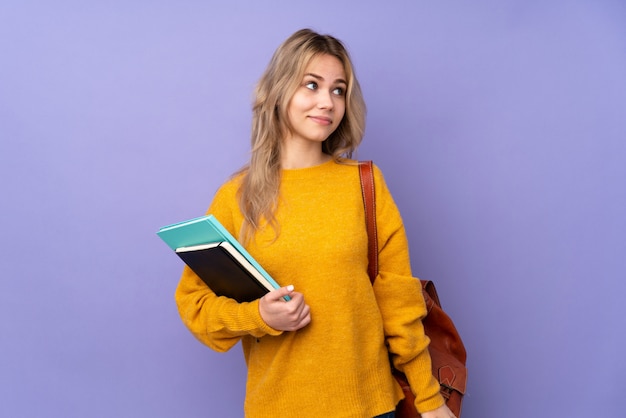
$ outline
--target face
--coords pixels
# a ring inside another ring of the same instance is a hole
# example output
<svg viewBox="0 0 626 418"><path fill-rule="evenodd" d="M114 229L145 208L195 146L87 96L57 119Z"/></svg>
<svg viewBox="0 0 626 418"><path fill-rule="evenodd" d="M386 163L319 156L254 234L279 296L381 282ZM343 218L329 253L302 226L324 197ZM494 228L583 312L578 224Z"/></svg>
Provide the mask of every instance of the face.
<svg viewBox="0 0 626 418"><path fill-rule="evenodd" d="M339 125L345 113L345 96L347 85L345 71L342 64L336 57L328 55L321 55L312 59L306 68L300 85L289 103L287 112L292 131L287 140L321 143L331 135Z"/></svg>

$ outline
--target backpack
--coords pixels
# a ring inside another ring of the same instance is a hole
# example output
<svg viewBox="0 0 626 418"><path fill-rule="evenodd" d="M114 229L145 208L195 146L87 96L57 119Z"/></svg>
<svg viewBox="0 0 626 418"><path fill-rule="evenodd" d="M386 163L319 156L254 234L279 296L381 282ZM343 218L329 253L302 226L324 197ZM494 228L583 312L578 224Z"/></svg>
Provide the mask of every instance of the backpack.
<svg viewBox="0 0 626 418"><path fill-rule="evenodd" d="M422 320L425 333L431 340L428 348L431 358L433 375L440 384L440 392L444 398L449 409L459 418L461 413L461 405L467 382L466 351L460 336L451 319L442 308L433 281L421 280L422 292L426 303L427 311L426 317ZM361 185L366 217L368 240L368 272L372 286L378 273L378 248L376 232L375 197L373 174L373 165L371 161L359 162ZM392 366L392 373L404 392L405 398L396 406L396 418L421 418L415 407L415 396L412 391L405 375Z"/></svg>

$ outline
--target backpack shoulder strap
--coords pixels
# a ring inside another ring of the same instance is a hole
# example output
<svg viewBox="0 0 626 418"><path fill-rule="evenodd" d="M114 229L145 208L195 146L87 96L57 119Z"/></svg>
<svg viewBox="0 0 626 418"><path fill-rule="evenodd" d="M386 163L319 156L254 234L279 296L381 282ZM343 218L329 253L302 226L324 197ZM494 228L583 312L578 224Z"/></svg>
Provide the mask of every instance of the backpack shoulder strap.
<svg viewBox="0 0 626 418"><path fill-rule="evenodd" d="M378 273L378 245L376 220L375 191L373 173L373 165L372 161L361 161L359 164L359 170L362 194L365 210L366 226L368 237L368 272L372 285Z"/></svg>

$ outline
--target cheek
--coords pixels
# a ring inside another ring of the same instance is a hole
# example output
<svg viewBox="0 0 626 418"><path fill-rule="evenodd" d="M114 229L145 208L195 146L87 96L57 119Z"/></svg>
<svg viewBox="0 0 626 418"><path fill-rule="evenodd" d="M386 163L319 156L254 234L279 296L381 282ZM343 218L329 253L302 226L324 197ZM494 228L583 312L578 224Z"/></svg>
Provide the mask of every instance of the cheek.
<svg viewBox="0 0 626 418"><path fill-rule="evenodd" d="M342 103L338 105L337 105L335 109L335 113L337 117L338 123L336 124L338 124L342 121L345 116L345 105L346 104Z"/></svg>
<svg viewBox="0 0 626 418"><path fill-rule="evenodd" d="M294 120L297 120L298 116L297 116L300 111L300 106L299 106L297 98L296 99L295 95L289 103L287 108L286 115L287 119L290 124L294 122Z"/></svg>
<svg viewBox="0 0 626 418"><path fill-rule="evenodd" d="M309 101L305 95L296 93L292 98L289 104L288 110L289 114L293 114L304 111L309 107Z"/></svg>

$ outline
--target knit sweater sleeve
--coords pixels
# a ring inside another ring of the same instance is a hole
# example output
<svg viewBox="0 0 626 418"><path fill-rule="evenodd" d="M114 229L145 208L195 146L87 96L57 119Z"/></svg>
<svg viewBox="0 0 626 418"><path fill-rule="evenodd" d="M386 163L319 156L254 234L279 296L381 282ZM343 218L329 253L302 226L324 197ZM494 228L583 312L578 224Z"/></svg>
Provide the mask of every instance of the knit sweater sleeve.
<svg viewBox="0 0 626 418"><path fill-rule="evenodd" d="M267 335L278 335L282 332L270 327L264 322L259 313L259 301L240 303L232 299L222 296L217 296L192 270L185 266L175 294L175 299L181 319L186 326L197 339L216 351L225 352L233 346L245 335L251 335L258 338ZM214 215L230 233L237 237L235 224L238 210L235 197L236 189L232 181L219 188L207 212Z"/></svg>
<svg viewBox="0 0 626 418"><path fill-rule="evenodd" d="M439 391L439 385L432 374L430 356L428 350L429 338L425 335L422 320L427 312L419 281L412 276L406 233L399 211L386 185L381 172L376 167L374 171L375 179L378 241L379 251L379 274L374 283L374 290L383 319L384 329L394 365L399 370L405 373L416 396L416 408L421 412L433 410L443 405L444 400Z"/></svg>

